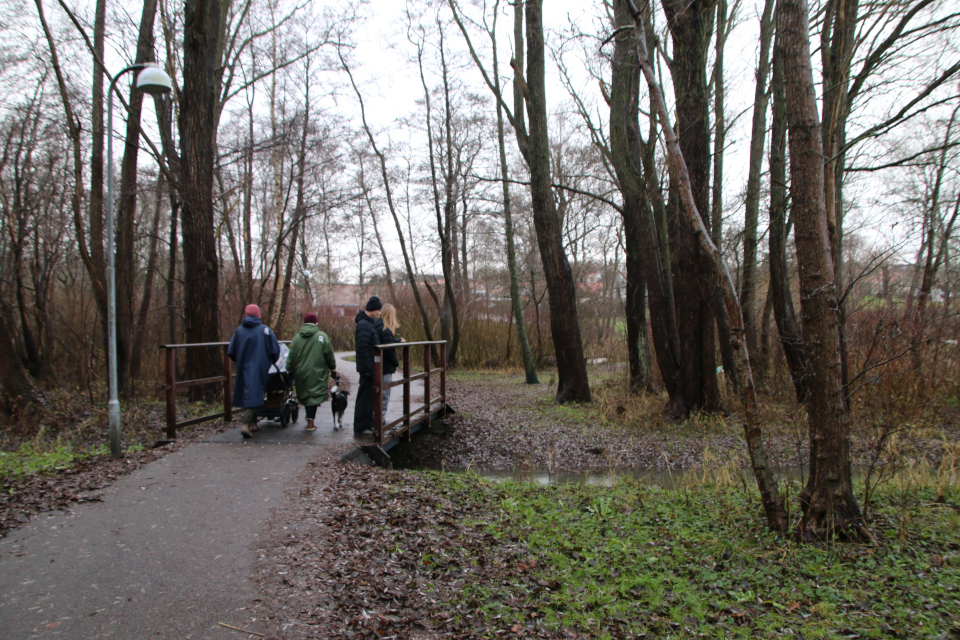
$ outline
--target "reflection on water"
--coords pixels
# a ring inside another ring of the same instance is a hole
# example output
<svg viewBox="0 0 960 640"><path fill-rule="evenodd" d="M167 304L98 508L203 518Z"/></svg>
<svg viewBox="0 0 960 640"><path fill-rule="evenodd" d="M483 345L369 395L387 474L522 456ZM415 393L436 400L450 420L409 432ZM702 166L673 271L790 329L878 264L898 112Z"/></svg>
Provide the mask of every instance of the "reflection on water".
<svg viewBox="0 0 960 640"><path fill-rule="evenodd" d="M710 473L705 479L703 469L677 470L651 469L640 471L594 472L550 471L543 469L523 469L503 470L476 468L454 468L446 467L445 471L455 473L472 473L495 482L513 481L534 483L540 485L582 484L592 486L611 487L619 480L629 479L636 480L652 486L659 486L665 489L674 489L692 481L696 484L711 480ZM755 485L755 479L750 468L741 468L737 474L732 477L725 475L726 482L749 487ZM790 467L779 470L775 475L779 482L802 482L806 479L798 467Z"/></svg>
<svg viewBox="0 0 960 640"><path fill-rule="evenodd" d="M584 484L596 486L612 486L619 477L628 477L623 475L579 473L563 471L558 472L538 471L533 472L521 470L509 471L487 470L470 470L481 477L500 482L509 480L516 481L529 482L541 485L572 484Z"/></svg>
<svg viewBox="0 0 960 640"><path fill-rule="evenodd" d="M584 484L584 485L609 487L614 485L618 480L633 479L652 485L657 485L667 488L674 488L690 473L682 470L675 471L649 470L642 472L585 472L534 470L523 469L507 470L498 470L471 468L467 469L447 469L447 471L456 473L469 472L496 482L510 481L519 482L527 482L543 485Z"/></svg>

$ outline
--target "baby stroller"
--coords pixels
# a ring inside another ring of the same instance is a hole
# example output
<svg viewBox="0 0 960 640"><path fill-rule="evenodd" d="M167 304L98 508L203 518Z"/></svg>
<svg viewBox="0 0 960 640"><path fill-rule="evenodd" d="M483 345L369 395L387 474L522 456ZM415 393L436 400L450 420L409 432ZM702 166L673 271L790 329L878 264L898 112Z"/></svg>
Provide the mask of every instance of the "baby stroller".
<svg viewBox="0 0 960 640"><path fill-rule="evenodd" d="M299 405L296 397L293 377L285 368L285 361L289 350L286 345L281 345L281 355L275 364L271 365L265 390L264 404L257 409L257 418L264 418L279 422L283 429L298 419L299 411Z"/></svg>

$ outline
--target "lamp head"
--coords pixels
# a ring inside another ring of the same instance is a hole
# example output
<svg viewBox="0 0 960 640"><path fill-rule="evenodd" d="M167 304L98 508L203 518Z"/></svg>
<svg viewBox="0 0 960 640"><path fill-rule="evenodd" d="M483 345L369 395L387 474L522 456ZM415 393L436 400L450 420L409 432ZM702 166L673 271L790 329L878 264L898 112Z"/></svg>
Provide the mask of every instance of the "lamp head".
<svg viewBox="0 0 960 640"><path fill-rule="evenodd" d="M157 65L153 63L146 63L144 67L137 76L136 83L137 89L146 93L153 95L158 95L168 93L172 90L172 81L168 74Z"/></svg>

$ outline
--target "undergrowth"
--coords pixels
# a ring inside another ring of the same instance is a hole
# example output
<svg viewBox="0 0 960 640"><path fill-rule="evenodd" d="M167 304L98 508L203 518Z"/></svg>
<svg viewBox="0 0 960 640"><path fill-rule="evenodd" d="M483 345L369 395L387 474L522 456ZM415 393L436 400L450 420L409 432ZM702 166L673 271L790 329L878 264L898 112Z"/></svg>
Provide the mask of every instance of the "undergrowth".
<svg viewBox="0 0 960 640"><path fill-rule="evenodd" d="M474 475L423 473L417 479L470 514L459 523L462 542L443 562L445 572L470 573L455 610L439 614L470 623L473 629L487 629L479 637L498 637L505 632L531 637L568 631L594 638L908 637L943 638L960 636L960 496L955 469L917 471L888 484L875 494L873 529L878 541L874 545L833 544L805 545L774 536L766 529L755 492L745 488L730 467L720 463L715 470L691 476L675 490L624 480L611 487L580 485L543 486L512 482L495 485Z"/></svg>
<svg viewBox="0 0 960 640"><path fill-rule="evenodd" d="M33 441L21 444L15 452L0 452L0 481L13 476L60 471L67 469L75 462L89 457L109 454L107 445L102 444L84 448L76 446L73 442L60 438L49 441L39 438Z"/></svg>
<svg viewBox="0 0 960 640"><path fill-rule="evenodd" d="M23 416L14 424L0 425L0 480L17 475L55 473L66 470L74 463L91 457L108 454L108 423L106 407L103 402L94 402L80 394L59 390L44 393L44 409L33 416ZM164 438L165 422L165 403L153 400L121 401L121 421L124 450L133 453L152 447L157 440ZM177 407L178 419L193 418L220 410L219 405L181 401ZM200 424L179 430L179 435L184 436L207 425Z"/></svg>

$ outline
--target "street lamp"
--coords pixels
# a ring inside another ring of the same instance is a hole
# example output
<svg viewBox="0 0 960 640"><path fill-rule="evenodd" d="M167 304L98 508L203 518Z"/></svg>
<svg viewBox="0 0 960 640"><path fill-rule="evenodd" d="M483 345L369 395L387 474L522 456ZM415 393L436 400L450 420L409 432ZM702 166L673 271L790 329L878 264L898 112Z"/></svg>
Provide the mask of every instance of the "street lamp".
<svg viewBox="0 0 960 640"><path fill-rule="evenodd" d="M172 90L172 81L168 74L153 62L128 66L112 77L108 92L107 145L108 167L107 218L107 285L109 394L108 409L110 446L113 457L121 457L121 421L118 391L116 328L115 254L113 182L114 182L112 145L113 135L113 96L117 80L125 73L131 71L139 71L135 85L138 90L153 95L168 93Z"/></svg>

